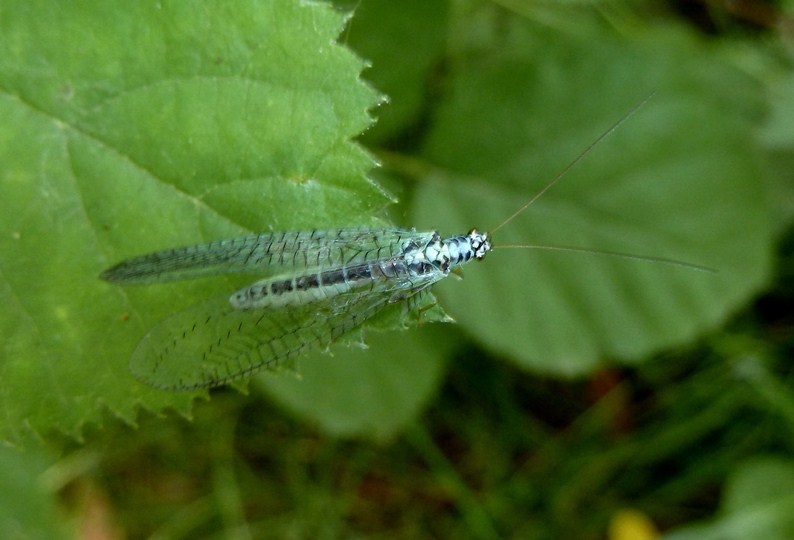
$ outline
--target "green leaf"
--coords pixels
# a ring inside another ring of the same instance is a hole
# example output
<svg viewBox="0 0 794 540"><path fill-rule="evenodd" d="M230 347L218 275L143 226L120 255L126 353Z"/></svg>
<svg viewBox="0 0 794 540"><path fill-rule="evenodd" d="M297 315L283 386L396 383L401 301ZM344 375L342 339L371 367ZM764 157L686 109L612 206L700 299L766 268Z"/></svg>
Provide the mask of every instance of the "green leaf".
<svg viewBox="0 0 794 540"><path fill-rule="evenodd" d="M44 1L7 4L0 11L0 157L4 165L0 174L0 299L4 306L0 320L4 344L0 363L2 422L0 438L17 440L55 428L78 436L84 422L99 422L104 409L133 422L136 403L156 411L169 405L187 414L194 394L174 394L148 389L130 377L126 364L136 343L154 323L183 308L230 288L222 279L159 286L122 288L98 281L99 272L120 259L163 248L221 238L250 231L376 223L374 216L390 199L366 177L373 160L351 139L372 123L368 111L380 98L358 78L364 63L335 41L347 18L323 4L286 0L183 3L105 1L63 4Z"/></svg>
<svg viewBox="0 0 794 540"><path fill-rule="evenodd" d="M566 374L585 372L606 356L629 360L684 342L719 324L765 282L771 257L771 236L760 151L751 134L760 110L753 83L700 49L683 33L669 29L636 41L620 41L602 31L583 39L541 30L514 18L501 22L488 47L465 49L453 75L448 99L440 107L425 145L425 156L436 168L426 174L416 196L414 225L420 228L442 228L442 235L465 232L473 226L489 231L534 196L590 144L642 99L655 92L654 98L597 147L534 205L493 235L494 244L541 244L571 246L688 261L717 269L717 275L661 264L603 256L534 250L497 250L480 266L466 269L465 284L444 283L435 288L444 307L478 342L526 367Z"/></svg>
<svg viewBox="0 0 794 540"><path fill-rule="evenodd" d="M728 482L719 517L711 522L685 527L663 537L667 540L726 540L750 538L763 538L767 540L783 540L791 538L794 534L794 465L791 461L772 457L760 457L746 462L739 467Z"/></svg>
<svg viewBox="0 0 794 540"><path fill-rule="evenodd" d="M43 474L48 466L48 461L45 456L29 452L23 454L17 450L7 447L0 447L0 538L42 540L61 538L69 538L64 527L58 521L55 494L43 483Z"/></svg>
<svg viewBox="0 0 794 540"><path fill-rule="evenodd" d="M775 212L776 223L782 233L788 229L794 217L794 185L791 181L791 171L794 166L794 75L787 73L775 76L770 84L770 113L766 124L762 133L763 141L770 157L771 169L775 174L771 176L770 188L772 205Z"/></svg>
<svg viewBox="0 0 794 540"><path fill-rule="evenodd" d="M382 441L390 438L412 421L440 383L444 365L443 359L451 352L452 343L441 330L441 325L428 325L406 333L382 332L366 332L366 347L336 347L331 354L313 353L296 362L298 375L293 377L257 377L256 382L286 408L310 421L319 422L324 429L337 436L365 436Z"/></svg>

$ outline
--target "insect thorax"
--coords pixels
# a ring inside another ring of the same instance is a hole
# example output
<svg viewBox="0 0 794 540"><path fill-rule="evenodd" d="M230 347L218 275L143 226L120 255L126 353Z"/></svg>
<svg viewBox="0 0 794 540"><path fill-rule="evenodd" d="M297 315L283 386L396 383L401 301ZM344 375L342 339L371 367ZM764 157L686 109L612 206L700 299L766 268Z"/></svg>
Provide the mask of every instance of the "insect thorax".
<svg viewBox="0 0 794 540"><path fill-rule="evenodd" d="M434 271L440 271L447 275L452 267L462 265L474 259L482 259L492 247L487 233L482 233L474 229L466 235L456 236L442 239L438 232L433 232L428 242L423 245L412 244L406 247L404 254L404 258L409 268L418 274L422 274Z"/></svg>

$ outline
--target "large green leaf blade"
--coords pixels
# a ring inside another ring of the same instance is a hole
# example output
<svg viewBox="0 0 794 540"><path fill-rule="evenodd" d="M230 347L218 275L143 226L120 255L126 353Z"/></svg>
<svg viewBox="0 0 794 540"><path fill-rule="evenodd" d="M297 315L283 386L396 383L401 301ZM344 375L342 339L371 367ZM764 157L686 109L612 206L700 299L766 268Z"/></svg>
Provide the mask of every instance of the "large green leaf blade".
<svg viewBox="0 0 794 540"><path fill-rule="evenodd" d="M265 2L217 2L200 6L142 1L123 8L111 1L53 6L50 2L19 3L2 7L0 54L0 155L3 159L0 223L0 299L5 306L0 321L4 337L0 402L4 412L1 438L17 440L55 428L77 435L84 422L99 422L105 409L132 422L136 403L156 411L169 405L187 414L194 393L174 394L149 389L131 379L126 364L136 343L153 324L176 311L231 288L223 279L128 289L100 282L96 275L115 261L144 252L259 230L354 225L378 222L374 216L390 199L366 177L373 160L352 139L372 122L367 112L380 98L358 78L364 63L335 41L347 17L323 4L274 0Z"/></svg>
<svg viewBox="0 0 794 540"><path fill-rule="evenodd" d="M721 322L763 282L769 266L771 241L759 155L750 133L749 82L728 68L694 55L685 38L627 47L604 35L597 44L519 28L503 38L507 45L463 68L453 83L450 100L441 108L426 146L426 155L439 167L421 187L416 204L416 225L443 227L443 233L459 233L472 227L493 228L541 189L580 152L651 91L657 91L652 100L591 153L527 211L495 234L494 244L547 244L606 250L689 261L718 269L714 275L685 268L601 256L541 251L495 251L481 267L467 269L465 284L439 284L441 303L479 342L525 366L558 373L580 373L607 355L627 360L685 341ZM715 80L732 80L718 96L713 85Z"/></svg>

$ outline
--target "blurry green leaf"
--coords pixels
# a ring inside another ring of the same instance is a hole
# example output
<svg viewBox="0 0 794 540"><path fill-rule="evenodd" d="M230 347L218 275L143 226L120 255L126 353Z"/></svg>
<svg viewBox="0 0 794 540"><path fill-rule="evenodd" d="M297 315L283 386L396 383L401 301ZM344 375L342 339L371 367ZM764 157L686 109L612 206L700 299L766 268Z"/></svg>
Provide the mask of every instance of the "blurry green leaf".
<svg viewBox="0 0 794 540"><path fill-rule="evenodd" d="M382 104L377 110L378 121L365 135L365 140L370 143L395 136L419 120L419 116L427 105L430 77L433 68L443 57L443 50L447 21L448 3L441 1L413 0L365 0L349 3L355 14L346 33L350 45L372 63L363 75L388 96L388 102Z"/></svg>
<svg viewBox="0 0 794 540"><path fill-rule="evenodd" d="M761 109L752 82L700 49L686 34L668 29L641 40L621 42L604 33L581 40L512 21L493 32L491 48L470 50L454 74L449 99L440 107L425 147L426 157L438 168L425 176L417 194L413 224L419 228L441 228L442 234L462 233L474 226L491 230L546 185L585 148L643 98L656 91L654 98L602 143L535 204L493 236L494 244L547 244L607 250L688 261L718 269L716 275L665 265L593 255L530 250L496 250L481 267L467 268L465 284L443 283L436 288L443 306L477 341L523 365L558 373L584 373L605 355L628 360L686 341L721 322L765 282L771 256L771 237L760 152L751 132Z"/></svg>
<svg viewBox="0 0 794 540"><path fill-rule="evenodd" d="M55 428L76 434L86 421L100 421L104 408L132 422L136 403L155 410L169 405L187 413L193 395L154 391L134 381L126 369L133 347L152 324L183 307L230 289L222 280L203 280L182 284L123 288L100 282L96 275L114 261L158 249L219 238L251 231L370 223L389 198L365 177L373 160L351 139L371 124L367 111L379 97L358 79L364 63L335 42L346 17L323 4L286 0L185 3L103 1L65 4L42 1L9 3L0 9L0 159L0 244L3 353L0 357L2 423L0 438L14 439Z"/></svg>
<svg viewBox="0 0 794 540"><path fill-rule="evenodd" d="M785 77L777 81L772 90L771 102L772 108L771 113L763 134L764 141L769 148L786 148L790 150L794 147L794 75L787 73Z"/></svg>
<svg viewBox="0 0 794 540"><path fill-rule="evenodd" d="M441 360L450 352L452 341L439 338L443 334L438 325L430 325L397 335L393 332L367 332L365 348L339 347L333 349L333 355L316 353L303 357L297 362L299 375L291 377L258 377L257 382L274 398L289 409L312 421L319 422L326 430L338 436L365 436L380 440L388 439L412 420L440 382L444 364Z"/></svg>
<svg viewBox="0 0 794 540"><path fill-rule="evenodd" d="M68 537L58 523L58 514L56 510L56 499L54 493L48 491L40 479L48 464L43 456L33 453L23 453L8 447L0 447L0 537L5 539L46 540Z"/></svg>
<svg viewBox="0 0 794 540"><path fill-rule="evenodd" d="M773 458L757 458L752 461L744 463L736 472L728 483L719 518L710 523L688 527L664 536L665 540L727 540L753 538L762 538L766 540L786 540L794 537L794 464L789 460Z"/></svg>
<svg viewBox="0 0 794 540"><path fill-rule="evenodd" d="M785 76L775 78L770 85L771 109L769 117L762 134L764 143L770 157L771 168L774 173L770 187L772 205L776 212L776 219L778 227L784 230L790 227L794 214L794 181L792 181L792 170L794 170L794 74L786 72Z"/></svg>

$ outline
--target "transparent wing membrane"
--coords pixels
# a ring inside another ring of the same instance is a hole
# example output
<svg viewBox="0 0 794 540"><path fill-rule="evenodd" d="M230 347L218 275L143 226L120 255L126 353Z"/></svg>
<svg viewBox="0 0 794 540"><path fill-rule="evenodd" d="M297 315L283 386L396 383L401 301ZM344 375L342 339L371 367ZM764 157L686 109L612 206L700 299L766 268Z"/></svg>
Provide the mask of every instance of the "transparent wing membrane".
<svg viewBox="0 0 794 540"><path fill-rule="evenodd" d="M187 390L221 385L266 369L275 369L311 348L324 348L378 313L389 304L391 294L387 292L367 292L339 297L333 302L319 302L303 305L286 306L276 310L240 310L232 308L224 296L197 305L175 314L153 327L136 348L130 361L130 370L140 381L155 387L173 390Z"/></svg>
<svg viewBox="0 0 794 540"><path fill-rule="evenodd" d="M129 259L113 266L99 276L106 281L124 284L139 284L156 283L225 274L256 274L264 277L291 271L339 267L391 257L399 253L403 246L413 241L422 242L430 234L398 229L353 228L260 234L165 250Z"/></svg>

